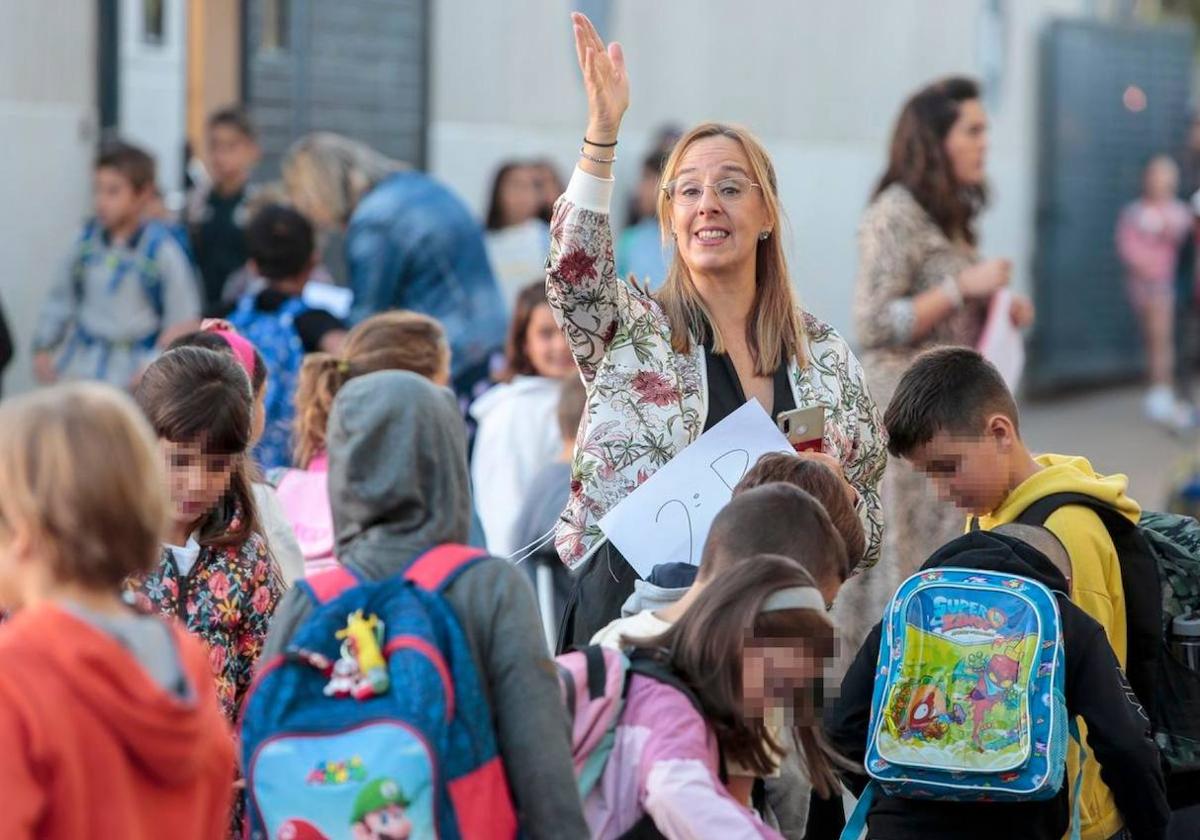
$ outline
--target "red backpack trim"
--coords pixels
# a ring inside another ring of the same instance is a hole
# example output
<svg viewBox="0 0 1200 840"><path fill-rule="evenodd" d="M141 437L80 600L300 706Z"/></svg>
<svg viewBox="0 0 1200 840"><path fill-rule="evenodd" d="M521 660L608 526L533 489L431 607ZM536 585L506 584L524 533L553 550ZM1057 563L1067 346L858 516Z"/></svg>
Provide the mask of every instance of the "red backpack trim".
<svg viewBox="0 0 1200 840"><path fill-rule="evenodd" d="M432 549L418 557L404 572L405 579L428 591L440 591L467 566L476 560L487 556L487 552L481 549L457 544L445 544Z"/></svg>

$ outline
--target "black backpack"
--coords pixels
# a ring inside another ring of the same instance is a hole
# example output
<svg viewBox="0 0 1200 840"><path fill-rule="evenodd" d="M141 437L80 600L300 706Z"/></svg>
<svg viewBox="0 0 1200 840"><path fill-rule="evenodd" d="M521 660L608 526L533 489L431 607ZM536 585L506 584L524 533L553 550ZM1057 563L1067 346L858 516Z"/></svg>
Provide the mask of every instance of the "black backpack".
<svg viewBox="0 0 1200 840"><path fill-rule="evenodd" d="M1103 522L1118 554L1126 607L1127 645L1127 677L1152 722L1154 735L1171 777L1200 772L1200 673L1190 669L1175 656L1168 643L1171 622L1174 618L1200 608L1200 522L1189 516L1145 511L1136 525L1109 504L1086 494L1066 492L1049 495L1031 504L1015 520L1022 524L1041 526L1057 510L1070 504L1091 509Z"/></svg>

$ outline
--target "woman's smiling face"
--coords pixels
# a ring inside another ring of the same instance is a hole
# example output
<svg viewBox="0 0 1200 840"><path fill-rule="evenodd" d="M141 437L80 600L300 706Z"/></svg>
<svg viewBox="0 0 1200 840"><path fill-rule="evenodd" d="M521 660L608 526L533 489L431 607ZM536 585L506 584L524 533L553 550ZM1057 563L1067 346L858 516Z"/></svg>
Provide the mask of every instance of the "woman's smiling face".
<svg viewBox="0 0 1200 840"><path fill-rule="evenodd" d="M670 202L671 224L680 256L690 272L703 274L725 272L754 260L760 235L770 227L766 204L760 187L755 184L749 160L738 142L728 137L716 136L698 140L690 145L682 156L672 182L674 193Z"/></svg>

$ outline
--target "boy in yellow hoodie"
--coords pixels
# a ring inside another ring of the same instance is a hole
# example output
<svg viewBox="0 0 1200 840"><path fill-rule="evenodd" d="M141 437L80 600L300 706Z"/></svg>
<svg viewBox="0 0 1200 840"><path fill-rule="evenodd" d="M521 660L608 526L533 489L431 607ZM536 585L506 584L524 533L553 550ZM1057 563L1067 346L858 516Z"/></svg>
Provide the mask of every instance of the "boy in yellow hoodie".
<svg viewBox="0 0 1200 840"><path fill-rule="evenodd" d="M1056 493L1077 493L1092 497L1136 526L1141 512L1138 503L1126 495L1127 477L1098 475L1084 457L1032 455L1021 440L1016 404L996 369L973 349L946 347L923 353L903 376L885 414L891 455L904 458L930 478L941 497L960 507L985 531L1016 520L1034 503ZM1063 544L1071 557L1072 600L1101 625L1122 668L1127 668L1127 612L1120 557L1104 523L1094 510L1078 505L1065 505L1050 515L1043 523ZM1110 792L1101 780L1095 761L1085 765L1081 807L1082 840L1104 840L1121 836L1123 821ZM1080 758L1073 742L1068 758L1070 779Z"/></svg>

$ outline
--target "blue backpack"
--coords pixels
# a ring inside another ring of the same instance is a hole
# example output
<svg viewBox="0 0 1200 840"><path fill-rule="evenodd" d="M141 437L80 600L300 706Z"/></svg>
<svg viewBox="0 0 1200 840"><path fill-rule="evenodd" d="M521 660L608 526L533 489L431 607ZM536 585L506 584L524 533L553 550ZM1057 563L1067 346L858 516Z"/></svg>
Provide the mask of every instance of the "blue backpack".
<svg viewBox="0 0 1200 840"><path fill-rule="evenodd" d="M242 297L229 319L230 323L257 348L267 367L266 402L266 426L255 453L263 469L291 466L291 427L295 412L293 402L300 369L306 354L294 320L310 309L300 297L288 299L278 310L264 311L257 309L253 293Z"/></svg>
<svg viewBox="0 0 1200 840"><path fill-rule="evenodd" d="M448 544L422 555L402 574L379 581L362 581L349 567L339 566L297 584L316 606L295 631L284 654L263 665L244 703L240 731L247 804L247 836L256 840L312 837L329 839L368 836L438 837L447 840L511 840L517 833L517 822L493 730L492 717L466 637L443 591L466 569L487 556L475 549Z"/></svg>
<svg viewBox="0 0 1200 840"><path fill-rule="evenodd" d="M871 780L842 836L846 840L860 835L877 785L889 796L917 799L994 802L1049 799L1057 795L1063 783L1068 733L1078 741L1077 727L1066 708L1064 690L1065 668L1060 617L1055 596L1043 584L1020 576L968 569L940 568L915 574L902 584L885 609L864 766ZM1076 777L1072 837L1079 837L1078 789L1082 774Z"/></svg>

